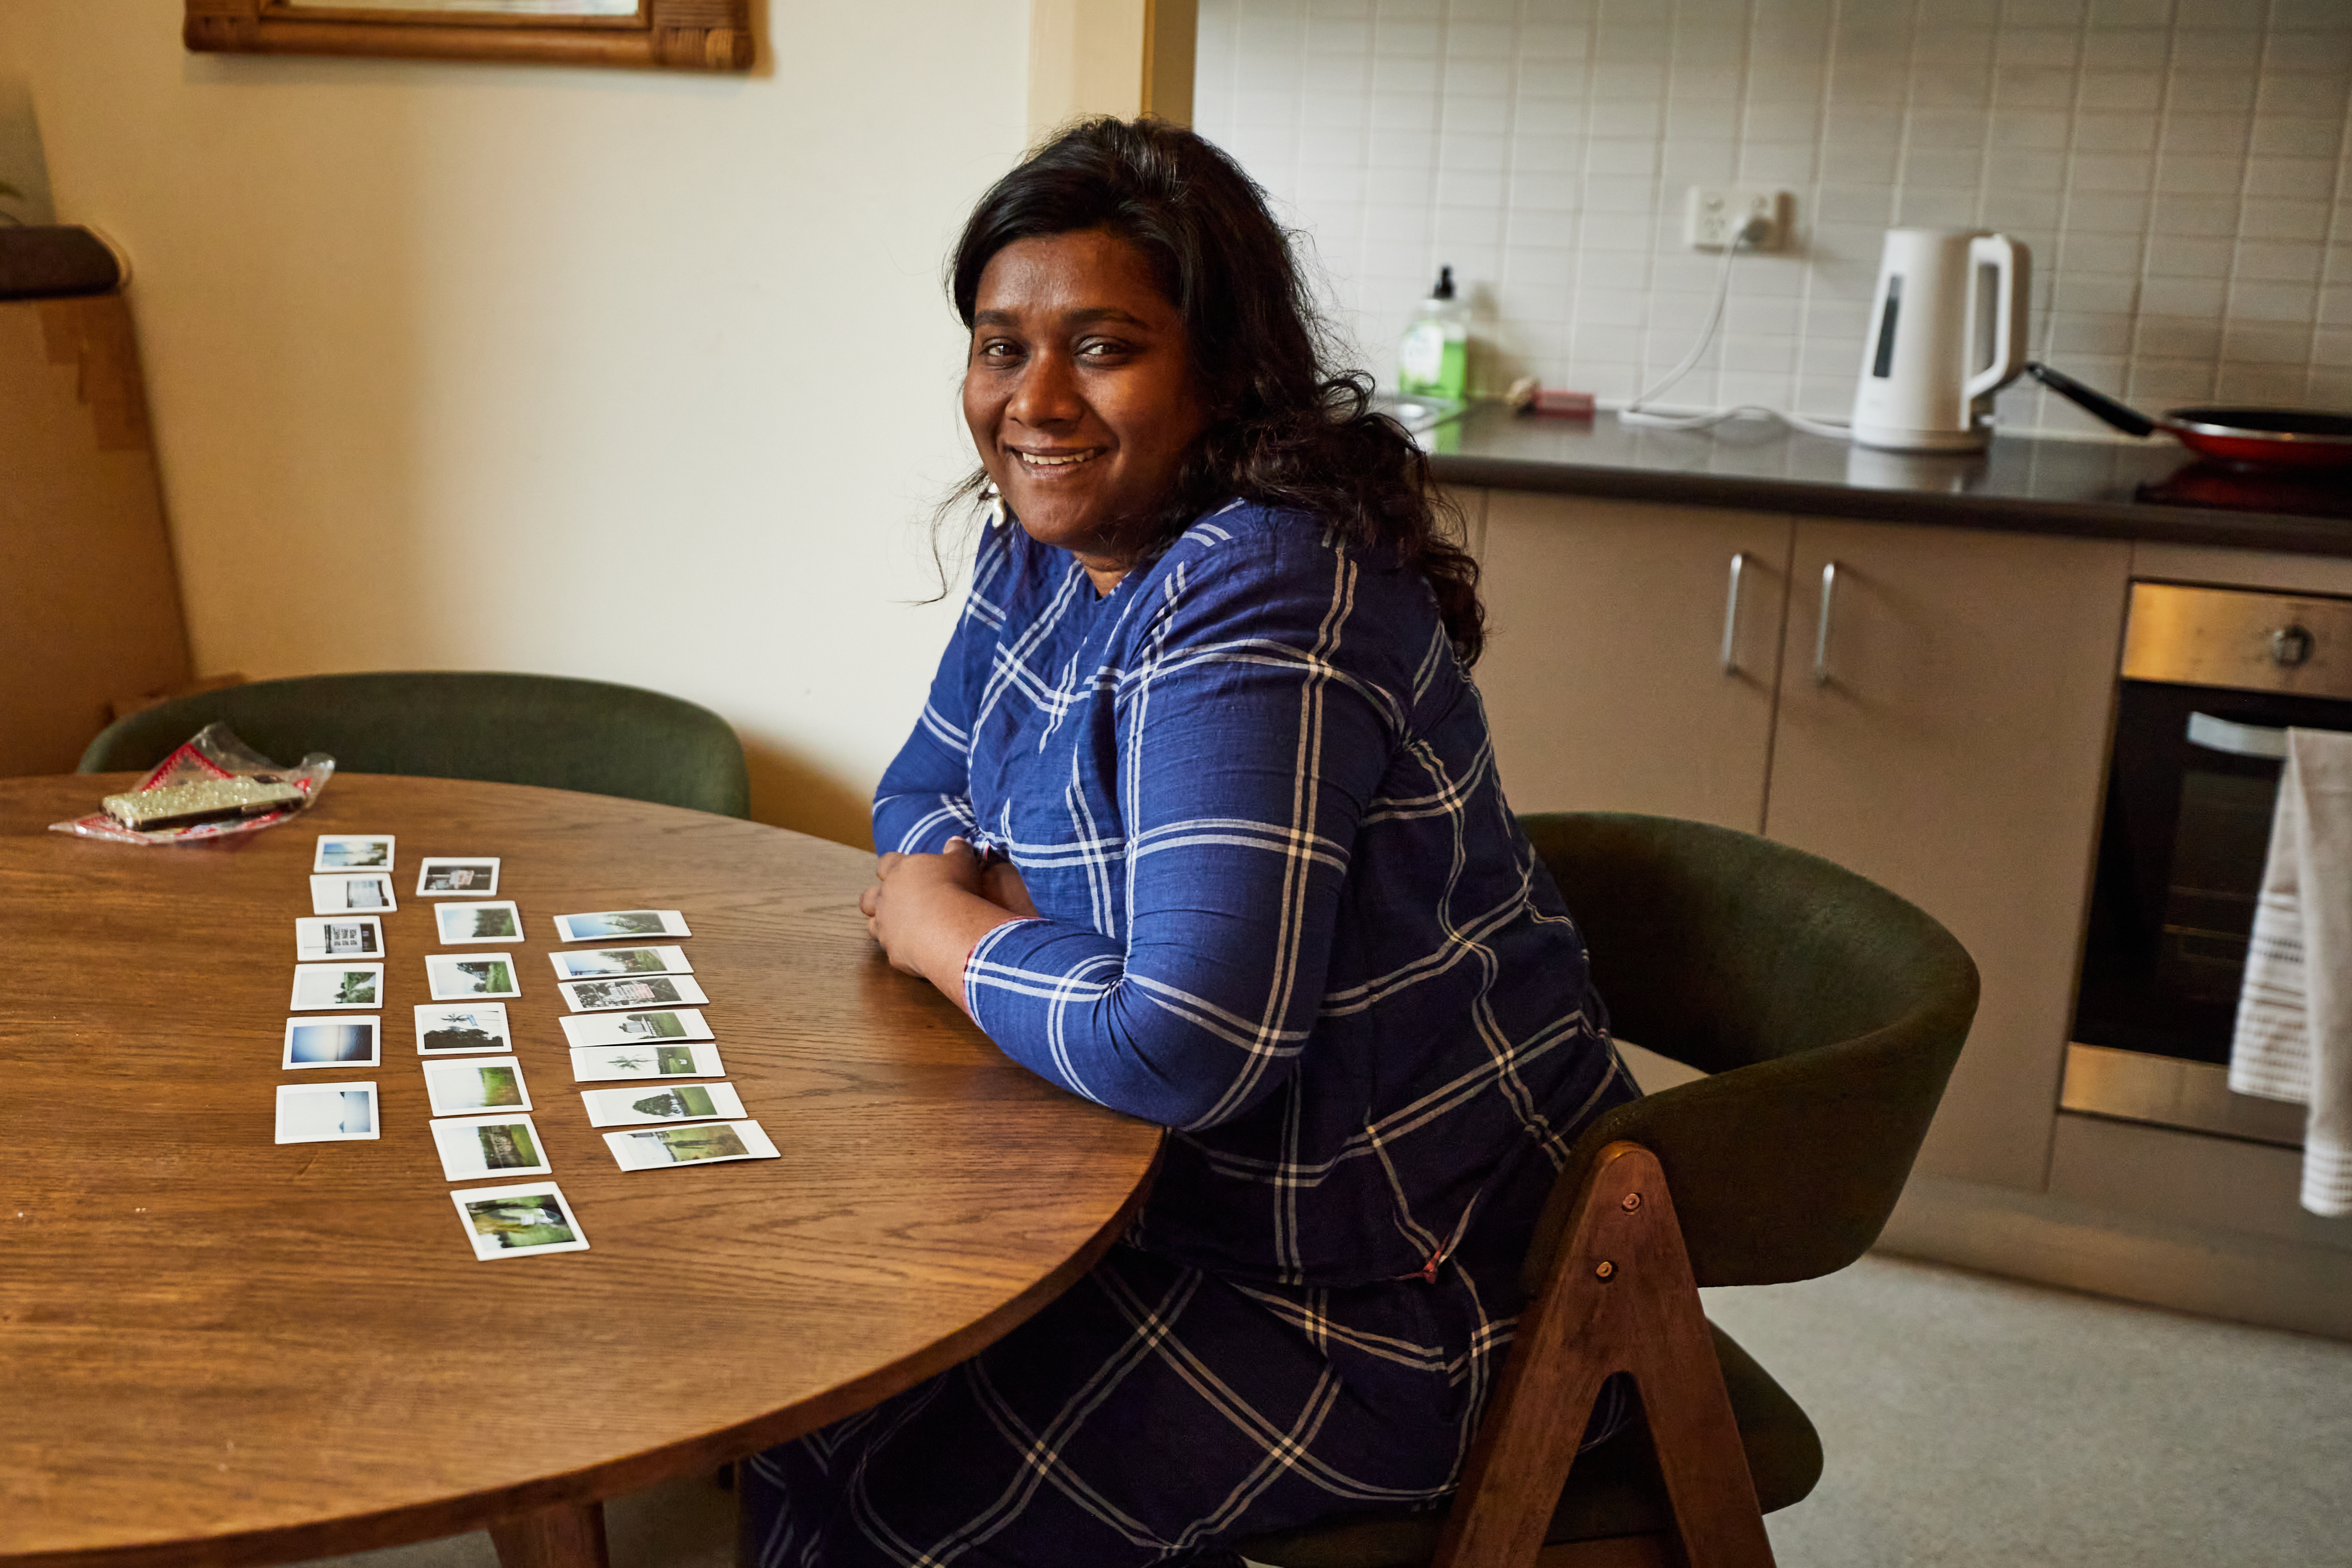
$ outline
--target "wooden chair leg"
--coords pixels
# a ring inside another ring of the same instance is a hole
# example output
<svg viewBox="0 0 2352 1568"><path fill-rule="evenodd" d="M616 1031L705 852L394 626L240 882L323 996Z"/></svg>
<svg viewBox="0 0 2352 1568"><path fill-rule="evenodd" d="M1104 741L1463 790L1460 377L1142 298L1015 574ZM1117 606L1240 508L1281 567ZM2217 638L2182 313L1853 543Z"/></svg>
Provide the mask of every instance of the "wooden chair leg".
<svg viewBox="0 0 2352 1568"><path fill-rule="evenodd" d="M491 1524L489 1531L502 1568L610 1568L604 1511L600 1501L566 1505Z"/></svg>
<svg viewBox="0 0 2352 1568"><path fill-rule="evenodd" d="M1536 1568L1685 1568L1670 1540L1664 1535L1645 1534L1564 1543L1543 1547L1536 1558Z"/></svg>
<svg viewBox="0 0 2352 1568"><path fill-rule="evenodd" d="M1584 1189L1570 1229L1545 1284L1521 1316L1515 1343L1447 1521L1432 1568L1526 1568L1534 1563L1601 1383L1614 1371L1627 1371L1638 1385L1688 1568L1774 1568L1761 1513L1663 1174L1655 1156L1634 1144L1618 1143L1604 1150Z"/></svg>

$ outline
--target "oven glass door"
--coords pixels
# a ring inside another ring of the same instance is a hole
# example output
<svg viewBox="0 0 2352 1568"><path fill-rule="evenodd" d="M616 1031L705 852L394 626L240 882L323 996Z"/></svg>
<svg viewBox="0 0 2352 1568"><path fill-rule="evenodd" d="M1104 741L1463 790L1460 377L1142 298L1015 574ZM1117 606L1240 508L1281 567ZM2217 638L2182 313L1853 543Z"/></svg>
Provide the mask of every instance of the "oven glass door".
<svg viewBox="0 0 2352 1568"><path fill-rule="evenodd" d="M2128 680L2122 684L2095 888L2073 1038L2078 1043L2215 1065L2228 1061L2248 942L2266 857L2287 727L2352 731L2352 702Z"/></svg>

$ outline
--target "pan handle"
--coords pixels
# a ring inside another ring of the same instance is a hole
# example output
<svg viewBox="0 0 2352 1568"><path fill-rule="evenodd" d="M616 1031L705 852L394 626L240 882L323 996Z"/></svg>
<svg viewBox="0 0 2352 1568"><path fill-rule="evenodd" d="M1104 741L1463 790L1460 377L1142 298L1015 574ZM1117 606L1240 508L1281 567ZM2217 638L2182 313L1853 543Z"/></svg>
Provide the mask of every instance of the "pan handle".
<svg viewBox="0 0 2352 1568"><path fill-rule="evenodd" d="M2156 422L2124 404L2046 365L2029 361L2024 368L2033 378L2111 426L2134 436L2146 437L2157 431Z"/></svg>

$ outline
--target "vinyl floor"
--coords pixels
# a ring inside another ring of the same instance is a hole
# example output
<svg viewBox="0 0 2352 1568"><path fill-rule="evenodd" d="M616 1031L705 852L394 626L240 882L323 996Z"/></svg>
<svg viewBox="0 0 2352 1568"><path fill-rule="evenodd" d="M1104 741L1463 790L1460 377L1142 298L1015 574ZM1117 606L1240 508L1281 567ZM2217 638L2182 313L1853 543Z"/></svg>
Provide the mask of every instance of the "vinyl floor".
<svg viewBox="0 0 2352 1568"><path fill-rule="evenodd" d="M1777 1557L1788 1568L2352 1568L2352 1343L2214 1322L1907 1260L1873 1255L1837 1275L1797 1285L1706 1292L1708 1315L1756 1355L1806 1408L1824 1439L1825 1472L1813 1495L1768 1521Z"/></svg>
<svg viewBox="0 0 2352 1568"><path fill-rule="evenodd" d="M1827 1448L1826 1474L1814 1495L1769 1521L1782 1568L2352 1568L2352 1344L2201 1320L1876 1255L1833 1277L1800 1285L1708 1292L1708 1312L1772 1370L1813 1417ZM698 1477L613 1501L607 1512L614 1568L728 1568L731 1545L731 1498ZM487 1536L478 1535L324 1561L337 1568L498 1568Z"/></svg>

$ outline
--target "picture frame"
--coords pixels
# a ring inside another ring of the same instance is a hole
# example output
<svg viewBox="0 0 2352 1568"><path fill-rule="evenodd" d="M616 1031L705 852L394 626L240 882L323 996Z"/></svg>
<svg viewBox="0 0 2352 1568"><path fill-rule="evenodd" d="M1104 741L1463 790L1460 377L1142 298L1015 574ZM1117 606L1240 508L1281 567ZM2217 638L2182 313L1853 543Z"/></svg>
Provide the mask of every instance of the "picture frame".
<svg viewBox="0 0 2352 1568"><path fill-rule="evenodd" d="M184 44L190 52L359 56L735 72L751 69L755 54L749 0L184 0Z"/></svg>

